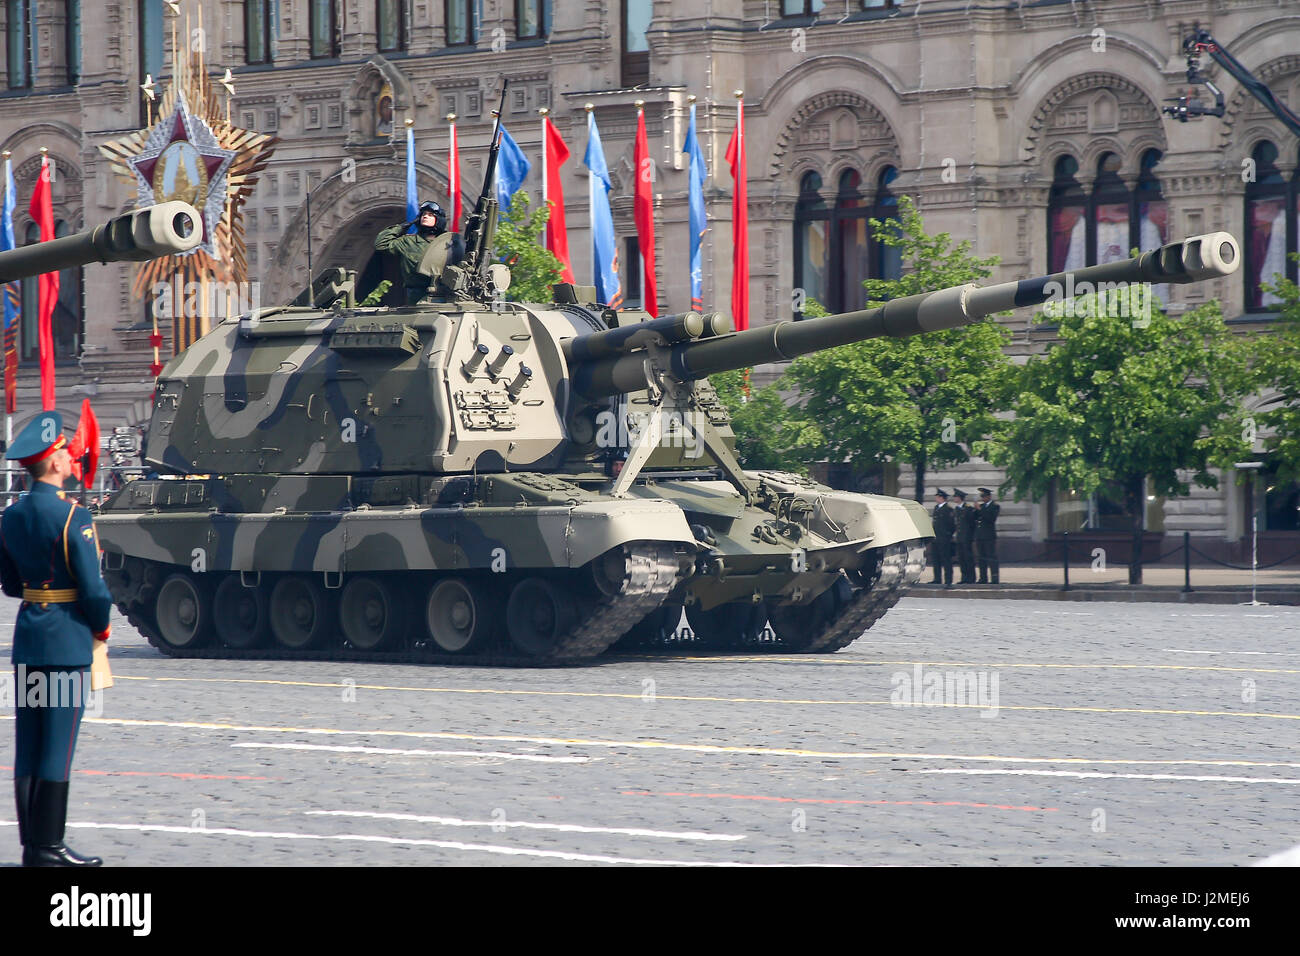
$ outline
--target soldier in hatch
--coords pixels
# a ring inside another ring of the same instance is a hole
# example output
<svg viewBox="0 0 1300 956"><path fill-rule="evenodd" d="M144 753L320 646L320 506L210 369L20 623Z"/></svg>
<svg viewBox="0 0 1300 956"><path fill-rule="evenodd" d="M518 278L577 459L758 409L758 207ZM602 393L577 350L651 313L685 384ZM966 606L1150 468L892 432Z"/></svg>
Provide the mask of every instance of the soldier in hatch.
<svg viewBox="0 0 1300 956"><path fill-rule="evenodd" d="M436 281L445 266L460 261L464 256L464 243L460 234L447 232L447 215L439 204L428 199L421 204L417 219L394 225L380 232L375 241L375 250L399 257L407 305L417 304L436 288ZM407 234L412 225L418 227L415 233Z"/></svg>

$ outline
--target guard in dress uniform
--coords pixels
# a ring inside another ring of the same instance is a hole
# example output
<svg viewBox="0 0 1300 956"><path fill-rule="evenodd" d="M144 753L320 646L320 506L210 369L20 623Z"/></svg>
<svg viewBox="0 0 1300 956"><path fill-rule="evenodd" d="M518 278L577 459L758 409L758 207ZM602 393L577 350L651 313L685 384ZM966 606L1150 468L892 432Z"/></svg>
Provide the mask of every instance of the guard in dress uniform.
<svg viewBox="0 0 1300 956"><path fill-rule="evenodd" d="M999 567L997 553L997 544L996 523L1000 510L1000 505L992 500L992 489L978 488L980 495L980 503L978 509L975 536L975 545L979 575L978 583L999 584Z"/></svg>
<svg viewBox="0 0 1300 956"><path fill-rule="evenodd" d="M975 561L973 547L976 525L976 509L966 504L966 493L962 490L954 488L953 497L957 499L956 512L956 530L955 534L957 563L961 574L959 583L964 584L975 583Z"/></svg>
<svg viewBox="0 0 1300 956"><path fill-rule="evenodd" d="M934 576L933 583L951 587L953 582L953 538L956 528L956 521L952 510L948 505L948 493L941 489L937 489L935 495L935 506L932 513L932 523L936 535L933 543L934 559Z"/></svg>
<svg viewBox="0 0 1300 956"><path fill-rule="evenodd" d="M61 486L73 472L59 412L46 410L22 430L5 455L19 461L31 475L30 489L0 515L0 581L5 595L23 598L14 631L12 661L15 666L16 734L14 785L23 862L27 866L100 866L103 860L79 855L63 844L71 763L88 691L94 642L107 640L112 599L100 573L98 543L89 511L64 498Z"/></svg>

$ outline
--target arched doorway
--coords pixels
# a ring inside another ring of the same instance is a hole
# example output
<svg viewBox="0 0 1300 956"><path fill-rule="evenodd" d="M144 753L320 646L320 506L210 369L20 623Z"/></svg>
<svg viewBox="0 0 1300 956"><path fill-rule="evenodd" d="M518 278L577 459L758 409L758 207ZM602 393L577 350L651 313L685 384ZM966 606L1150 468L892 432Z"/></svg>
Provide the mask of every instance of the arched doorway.
<svg viewBox="0 0 1300 956"><path fill-rule="evenodd" d="M406 219L405 206L382 205L366 210L344 225L322 250L314 250L313 269L319 275L322 270L339 267L357 272L356 298L360 303L384 280L388 280L391 285L378 304L393 307L405 305L402 278L396 257L375 252L374 239L380 231Z"/></svg>
<svg viewBox="0 0 1300 956"><path fill-rule="evenodd" d="M375 256L374 239L382 229L406 220L405 167L388 159L363 161L323 182L312 193L312 259L310 271L318 275L324 269L340 267L358 272L358 299L363 298L385 277L393 283L382 305L402 305L404 300L398 268L391 256ZM265 275L262 302L267 305L287 304L302 292L308 281L306 204L300 205L286 225L275 257ZM440 198L446 193L445 180L437 173L417 164L417 195Z"/></svg>

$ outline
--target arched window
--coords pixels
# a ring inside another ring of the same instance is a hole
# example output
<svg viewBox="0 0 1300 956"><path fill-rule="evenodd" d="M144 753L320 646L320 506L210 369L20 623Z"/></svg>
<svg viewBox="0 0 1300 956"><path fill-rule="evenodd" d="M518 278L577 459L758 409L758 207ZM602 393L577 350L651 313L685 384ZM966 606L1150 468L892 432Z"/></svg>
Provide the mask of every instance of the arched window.
<svg viewBox="0 0 1300 956"><path fill-rule="evenodd" d="M83 267L74 267L59 271L60 284L57 302L52 318L52 333L56 360L75 360L80 354L84 333L84 314L82 293L83 281ZM55 222L55 237L60 238L73 234L74 228L62 219Z"/></svg>
<svg viewBox="0 0 1300 956"><path fill-rule="evenodd" d="M21 361L36 361L38 356L38 277L32 276L21 279L21 296L22 312L19 332L18 353ZM40 241L40 227L34 222L29 222L24 231L24 245Z"/></svg>
<svg viewBox="0 0 1300 956"><path fill-rule="evenodd" d="M1130 198L1128 190L1118 173L1121 165L1120 157L1114 153L1107 153L1098 159L1097 172L1092 195L1092 257L1089 264L1100 264L1128 258L1130 250Z"/></svg>
<svg viewBox="0 0 1300 956"><path fill-rule="evenodd" d="M828 306L834 312L859 310L864 304L863 281L869 277L869 211L866 200L861 191L862 177L856 170L850 169L841 174L836 201L835 213L839 267L831 273L838 277L838 289Z"/></svg>
<svg viewBox="0 0 1300 956"><path fill-rule="evenodd" d="M1162 156L1160 150L1150 149L1141 158L1141 169L1136 187L1130 190L1119 174L1122 163L1118 153L1108 152L1099 157L1091 193L1086 193L1077 178L1079 162L1071 155L1060 156L1055 165L1048 210L1048 270L1053 273L1129 258L1132 248L1148 251L1164 243L1168 236L1167 209L1155 169ZM1163 296L1163 286L1156 293Z"/></svg>
<svg viewBox="0 0 1300 956"><path fill-rule="evenodd" d="M1063 155L1056 161L1050 194L1048 213L1049 261L1048 272L1055 273L1079 268L1086 265L1087 204L1085 193L1076 178L1078 163L1073 156Z"/></svg>
<svg viewBox="0 0 1300 956"><path fill-rule="evenodd" d="M83 267L75 267L59 271L59 291L51 322L55 361L73 361L79 356L84 334ZM39 288L37 276L21 279L21 299L22 313L17 346L21 362L39 362ZM24 230L25 245L40 241L39 225L31 221ZM55 223L55 239L72 234L74 230L67 222L58 219Z"/></svg>
<svg viewBox="0 0 1300 956"><path fill-rule="evenodd" d="M1280 303L1279 297L1261 288L1262 283L1275 282L1278 275L1297 280L1297 266L1287 255L1297 251L1297 217L1300 213L1300 170L1287 182L1276 165L1278 150L1272 142L1262 141L1253 149L1254 177L1247 185L1245 202L1246 246L1246 308L1254 310L1270 309Z"/></svg>
<svg viewBox="0 0 1300 956"><path fill-rule="evenodd" d="M899 176L896 167L888 166L880 174L877 182L876 199L872 217L882 221L891 220L897 223L898 198L890 188L890 184ZM876 241L873 235L875 246L874 264L875 268L873 277L890 280L900 278L902 274L902 252L900 247ZM894 226L895 234L902 227Z"/></svg>
<svg viewBox="0 0 1300 956"><path fill-rule="evenodd" d="M811 171L802 176L795 217L795 287L803 291L803 297L814 299L827 306L826 283L829 249L828 231L830 211L820 192L823 185L822 177L818 173Z"/></svg>
<svg viewBox="0 0 1300 956"><path fill-rule="evenodd" d="M869 221L872 217L894 219L897 213L897 199L887 186L898 176L892 165L881 172L873 200L864 193L861 173L851 168L839 175L832 204L823 194L823 179L815 172L806 173L801 180L795 219L795 285L804 292L805 298L814 298L831 312L851 311L863 308L866 299L863 281L869 278L895 278L901 271L901 258L897 249L878 242L872 234Z"/></svg>
<svg viewBox="0 0 1300 956"><path fill-rule="evenodd" d="M1141 252L1153 251L1168 242L1168 205L1163 196L1160 182L1154 171L1163 154L1158 149L1149 149L1142 155L1140 176L1134 192L1138 233L1137 247ZM1168 302L1168 284L1162 283L1152 286L1152 293L1163 302Z"/></svg>

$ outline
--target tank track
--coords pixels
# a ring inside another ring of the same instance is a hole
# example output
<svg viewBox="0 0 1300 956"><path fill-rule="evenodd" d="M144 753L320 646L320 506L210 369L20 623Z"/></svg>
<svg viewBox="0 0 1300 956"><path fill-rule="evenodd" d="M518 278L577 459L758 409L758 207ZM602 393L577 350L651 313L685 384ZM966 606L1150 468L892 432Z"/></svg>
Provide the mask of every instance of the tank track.
<svg viewBox="0 0 1300 956"><path fill-rule="evenodd" d="M737 642L724 646L709 645L697 638L635 636L615 650L632 655L676 654L702 650L707 652L764 654L797 653L834 653L858 639L901 599L909 588L919 580L925 569L925 540L912 540L889 546L881 557L880 564L869 584L854 588L849 598L841 603L821 631L806 643L796 646L775 636Z"/></svg>
<svg viewBox="0 0 1300 956"><path fill-rule="evenodd" d="M301 660L480 666L542 667L589 663L664 601L690 571L672 545L653 542L635 542L624 546L625 572L620 587L612 594L602 594L583 602L579 621L546 656L527 656L514 649L502 634L489 650L476 654L452 654L438 650L432 641L415 639L400 649L362 651L349 646L339 631L321 646L298 650L275 646L239 649L215 645L215 636L209 635L203 647L176 647L163 640L147 614L118 605L127 618L154 647L169 657L192 659Z"/></svg>
<svg viewBox="0 0 1300 956"><path fill-rule="evenodd" d="M857 639L899 601L906 592L921 576L925 567L924 546L915 542L905 542L887 549L882 559L879 576L871 586L858 589L811 642L797 651L801 653L832 653L847 646Z"/></svg>

